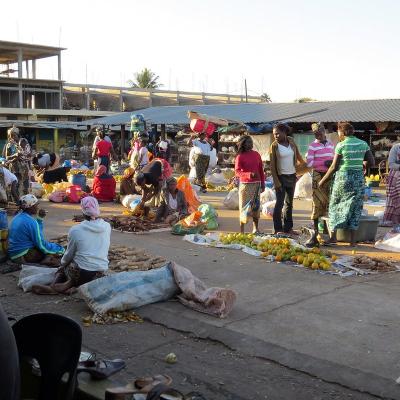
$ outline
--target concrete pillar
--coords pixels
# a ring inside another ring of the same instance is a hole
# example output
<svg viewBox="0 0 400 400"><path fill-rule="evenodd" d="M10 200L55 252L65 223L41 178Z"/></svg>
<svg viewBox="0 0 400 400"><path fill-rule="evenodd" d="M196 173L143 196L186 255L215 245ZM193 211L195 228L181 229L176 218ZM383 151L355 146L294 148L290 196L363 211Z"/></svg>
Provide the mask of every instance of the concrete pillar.
<svg viewBox="0 0 400 400"><path fill-rule="evenodd" d="M22 78L23 77L22 70L23 57L23 53L21 48L19 48L18 51L18 78Z"/></svg>
<svg viewBox="0 0 400 400"><path fill-rule="evenodd" d="M120 145L121 153L121 158L123 159L125 151L125 139L126 135L125 128L125 124L121 125L121 147Z"/></svg>
<svg viewBox="0 0 400 400"><path fill-rule="evenodd" d="M32 78L35 79L36 79L36 61L34 58L32 61Z"/></svg>
<svg viewBox="0 0 400 400"><path fill-rule="evenodd" d="M86 102L86 109L89 110L90 110L90 95L87 91L85 94Z"/></svg>
<svg viewBox="0 0 400 400"><path fill-rule="evenodd" d="M59 93L59 108L60 110L63 109L63 86L61 83Z"/></svg>
<svg viewBox="0 0 400 400"><path fill-rule="evenodd" d="M123 99L122 92L120 89L119 96L119 109L122 113L124 111L123 106Z"/></svg>
<svg viewBox="0 0 400 400"><path fill-rule="evenodd" d="M23 97L22 84L20 84L22 83L18 84L19 100L19 108L24 108L23 101Z"/></svg>
<svg viewBox="0 0 400 400"><path fill-rule="evenodd" d="M58 129L54 129L54 152L58 152L59 148L59 134Z"/></svg>
<svg viewBox="0 0 400 400"><path fill-rule="evenodd" d="M61 80L62 79L61 72L61 51L60 51L57 57L58 59L58 80Z"/></svg>
<svg viewBox="0 0 400 400"><path fill-rule="evenodd" d="M29 79L29 61L27 60L25 61L26 71L26 78Z"/></svg>

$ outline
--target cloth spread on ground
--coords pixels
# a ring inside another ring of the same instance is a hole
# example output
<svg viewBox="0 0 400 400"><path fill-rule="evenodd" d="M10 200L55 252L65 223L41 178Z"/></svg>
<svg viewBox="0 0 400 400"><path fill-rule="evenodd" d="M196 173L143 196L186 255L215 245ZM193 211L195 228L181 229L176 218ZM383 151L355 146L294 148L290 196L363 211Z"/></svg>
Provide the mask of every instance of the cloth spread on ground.
<svg viewBox="0 0 400 400"><path fill-rule="evenodd" d="M331 184L331 178L320 188L318 184L325 174L325 172L319 172L314 169L312 177L312 190L313 188L312 197L312 210L311 219L314 220L321 217L326 216L328 211L330 190Z"/></svg>
<svg viewBox="0 0 400 400"><path fill-rule="evenodd" d="M364 189L364 178L362 169L347 169L337 171L334 177L331 195L329 205L329 225L331 230L341 229L357 230L363 205Z"/></svg>
<svg viewBox="0 0 400 400"><path fill-rule="evenodd" d="M16 216L15 216L10 225L9 232L9 255L11 259L15 259L24 255L32 248L36 248L44 254L57 254L62 255L65 249L57 244L46 241L43 234L43 222L39 217L38 219L34 218L25 212L21 212Z"/></svg>
<svg viewBox="0 0 400 400"><path fill-rule="evenodd" d="M61 260L61 265L64 266L73 261L82 269L89 271L104 271L108 269L108 254L110 243L111 228L110 224L101 219L84 221L79 224L72 227L68 234L68 244L67 249Z"/></svg>
<svg viewBox="0 0 400 400"><path fill-rule="evenodd" d="M95 312L102 314L109 311L122 311L127 310L156 302L169 300L175 296L185 305L193 309L222 318L226 317L232 309L236 298L235 292L229 289L219 288L208 288L187 269L174 263L168 263L166 266L149 271L123 272L104 277L80 286L79 291L90 308Z"/></svg>

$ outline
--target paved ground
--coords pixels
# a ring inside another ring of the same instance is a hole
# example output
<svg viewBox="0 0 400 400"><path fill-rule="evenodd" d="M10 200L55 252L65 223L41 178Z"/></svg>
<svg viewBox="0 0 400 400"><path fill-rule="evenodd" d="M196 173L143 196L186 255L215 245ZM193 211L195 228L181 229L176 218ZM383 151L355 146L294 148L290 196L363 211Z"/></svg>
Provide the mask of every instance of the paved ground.
<svg viewBox="0 0 400 400"><path fill-rule="evenodd" d="M322 275L313 271L298 269L282 264L269 264L238 251L197 247L167 233L151 235L134 235L113 233L112 242L146 248L151 254L162 255L187 267L197 276L211 286L230 287L238 293L238 300L229 318L221 320L189 310L175 301L150 305L137 310L146 321L142 324L126 324L84 327L84 344L86 348L108 357L121 357L127 360L129 367L116 378L121 379L149 373L166 373L172 376L176 387L185 392L195 389L205 394L208 399L339 399L400 398L400 388L395 385L395 379L400 375L399 346L397 342L400 332L399 290L400 274L391 274L361 278L343 278ZM38 311L58 311L79 321L87 311L85 304L77 298L42 297L23 293L16 288L17 274L0 275L0 300L7 312L18 317ZM46 225L48 237L65 232L76 209L69 205L48 205L50 212ZM237 225L237 213L219 209L221 230L235 230ZM308 223L309 203L297 201L295 218L298 224ZM178 355L178 363L171 366L164 363L163 356L172 351ZM221 194L210 194L206 199L220 207ZM271 229L271 221L263 221L262 229ZM103 207L107 213L115 210L115 206ZM363 246L356 251L373 250Z"/></svg>

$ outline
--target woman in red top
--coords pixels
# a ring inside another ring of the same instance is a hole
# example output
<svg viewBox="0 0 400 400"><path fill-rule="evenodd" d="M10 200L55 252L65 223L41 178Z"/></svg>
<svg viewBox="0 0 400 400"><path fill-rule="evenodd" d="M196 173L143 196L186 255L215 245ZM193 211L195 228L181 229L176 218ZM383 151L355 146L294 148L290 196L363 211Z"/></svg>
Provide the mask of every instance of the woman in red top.
<svg viewBox="0 0 400 400"><path fill-rule="evenodd" d="M244 234L244 227L247 222L247 215L251 212L253 220L253 233L259 233L258 228L260 213L260 194L265 190L265 178L262 159L259 153L253 150L253 142L250 136L246 135L239 140L237 147L238 149L238 154L235 160L235 173L240 182L239 187L239 199L240 221L240 232Z"/></svg>
<svg viewBox="0 0 400 400"><path fill-rule="evenodd" d="M114 200L115 196L116 182L113 176L107 174L107 170L104 165L100 165L97 170L93 182L93 187L91 195L95 197L98 200L104 202L109 202Z"/></svg>
<svg viewBox="0 0 400 400"><path fill-rule="evenodd" d="M104 131L99 131L99 136L100 140L96 143L95 149L94 147L92 158L98 157L98 165L104 165L106 168L106 172L108 172L110 163L110 155L115 159L117 159L117 156L113 148L111 141L105 140L105 135Z"/></svg>

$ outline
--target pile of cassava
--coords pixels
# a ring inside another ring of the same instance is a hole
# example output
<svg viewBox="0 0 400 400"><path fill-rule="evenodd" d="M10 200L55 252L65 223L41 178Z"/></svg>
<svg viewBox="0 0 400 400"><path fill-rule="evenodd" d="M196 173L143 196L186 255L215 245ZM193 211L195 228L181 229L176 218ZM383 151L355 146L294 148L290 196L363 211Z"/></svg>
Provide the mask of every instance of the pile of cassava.
<svg viewBox="0 0 400 400"><path fill-rule="evenodd" d="M132 271L136 270L141 271L159 268L166 264L166 260L162 257L149 255L142 249L126 247L127 246L111 245L108 254L109 262L109 270L113 272ZM65 247L67 246L67 236L65 235L51 240Z"/></svg>

